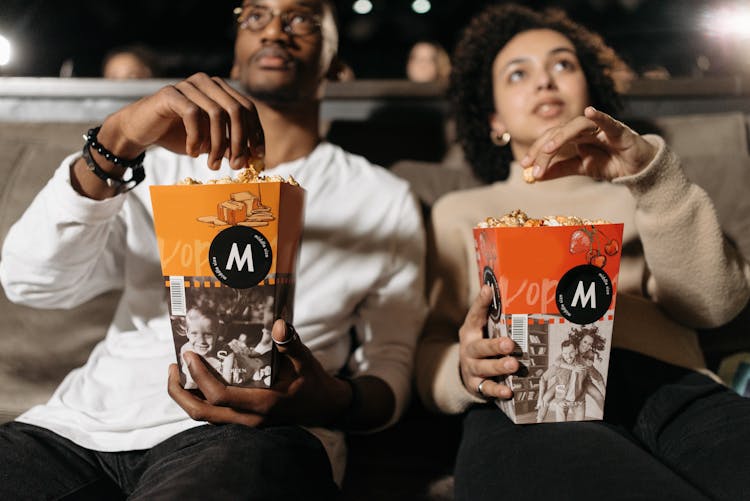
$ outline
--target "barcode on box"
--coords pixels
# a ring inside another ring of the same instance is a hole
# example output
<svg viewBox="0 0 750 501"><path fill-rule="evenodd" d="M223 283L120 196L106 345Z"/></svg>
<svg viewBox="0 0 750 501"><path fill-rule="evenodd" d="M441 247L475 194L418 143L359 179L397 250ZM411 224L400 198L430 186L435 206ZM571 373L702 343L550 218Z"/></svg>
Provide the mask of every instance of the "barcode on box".
<svg viewBox="0 0 750 501"><path fill-rule="evenodd" d="M170 288L170 296L171 314L174 316L186 316L185 280L183 276L169 276Z"/></svg>
<svg viewBox="0 0 750 501"><path fill-rule="evenodd" d="M521 351L525 353L528 352L528 314L511 314L511 337L516 344L520 347Z"/></svg>

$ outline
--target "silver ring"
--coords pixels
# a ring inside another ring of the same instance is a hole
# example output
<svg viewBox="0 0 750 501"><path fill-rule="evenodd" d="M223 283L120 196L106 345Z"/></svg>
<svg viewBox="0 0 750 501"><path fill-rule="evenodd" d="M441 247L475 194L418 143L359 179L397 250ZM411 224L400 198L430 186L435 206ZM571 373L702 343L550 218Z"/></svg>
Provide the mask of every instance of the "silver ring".
<svg viewBox="0 0 750 501"><path fill-rule="evenodd" d="M287 323L286 324L288 330L289 328L292 332L292 336L291 336L287 339L283 341L278 341L273 338L272 338L275 344L279 346L283 346L288 344L294 341L298 338L298 335L296 330L291 324Z"/></svg>
<svg viewBox="0 0 750 501"><path fill-rule="evenodd" d="M487 395L485 395L482 389L483 384L489 379L485 378L477 385L477 392L480 396L484 398L488 398Z"/></svg>

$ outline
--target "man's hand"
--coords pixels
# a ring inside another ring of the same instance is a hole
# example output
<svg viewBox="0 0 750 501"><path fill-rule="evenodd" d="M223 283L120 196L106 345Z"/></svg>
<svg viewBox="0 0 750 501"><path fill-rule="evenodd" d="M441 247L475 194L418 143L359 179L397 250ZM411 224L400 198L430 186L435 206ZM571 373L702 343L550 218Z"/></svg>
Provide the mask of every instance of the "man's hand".
<svg viewBox="0 0 750 501"><path fill-rule="evenodd" d="M128 150L122 156L133 157L151 145L158 145L180 154L195 156L208 152L208 166L213 169L218 169L223 156L227 155L233 168L238 169L246 166L250 158L262 157L264 152L264 136L256 110L251 101L220 78L198 73L174 85L166 86L154 94L141 99L110 116L104 123L100 132L99 142L108 146L113 152Z"/></svg>
<svg viewBox="0 0 750 501"><path fill-rule="evenodd" d="M474 394L478 394L478 385L484 380L482 387L482 396L490 398L501 398L506 399L512 396L512 390L505 385L488 379L501 375L514 374L519 368L519 363L514 357L509 356L514 350L515 344L509 337L500 337L488 339L484 338L483 331L487 323L489 308L492 301L492 289L487 285L483 285L479 294L471 306L463 324L459 330L460 348L460 367L462 380L466 388Z"/></svg>
<svg viewBox="0 0 750 501"><path fill-rule="evenodd" d="M258 160L265 156L265 143L263 131L255 108L251 101L219 78L198 73L179 83L166 86L155 93L127 106L107 117L98 132L97 141L119 158L133 159L150 146L159 145L177 153L197 156L206 152L208 167L215 170L220 168L222 157L227 157L232 168L239 169L246 167L251 159ZM114 196L118 192L90 172L84 158L79 158L71 168L71 183L78 193L89 198L100 200ZM126 171L122 167L109 161L101 154L92 149L91 157L102 170L120 179Z"/></svg>
<svg viewBox="0 0 750 501"><path fill-rule="evenodd" d="M170 366L168 393L187 413L192 419L214 423L238 423L253 427L278 424L329 425L342 416L349 407L353 397L351 388L347 382L329 375L299 338L294 330L282 320L277 320L273 326L272 335L279 352L276 368L279 372L275 382L270 389L246 388L227 386L216 378L206 366L201 357L191 352L186 352L184 358L191 374L204 398L180 387L179 372L175 363Z"/></svg>

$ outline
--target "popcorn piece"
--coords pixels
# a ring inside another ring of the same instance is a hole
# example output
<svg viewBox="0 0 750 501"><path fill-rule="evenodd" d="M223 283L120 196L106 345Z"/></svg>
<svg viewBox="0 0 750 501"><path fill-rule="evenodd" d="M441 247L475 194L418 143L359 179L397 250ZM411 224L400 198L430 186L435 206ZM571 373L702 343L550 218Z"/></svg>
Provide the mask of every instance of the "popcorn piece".
<svg viewBox="0 0 750 501"><path fill-rule="evenodd" d="M523 169L523 178L525 182L530 184L536 182L536 179L533 174L533 165L532 167L528 167Z"/></svg>

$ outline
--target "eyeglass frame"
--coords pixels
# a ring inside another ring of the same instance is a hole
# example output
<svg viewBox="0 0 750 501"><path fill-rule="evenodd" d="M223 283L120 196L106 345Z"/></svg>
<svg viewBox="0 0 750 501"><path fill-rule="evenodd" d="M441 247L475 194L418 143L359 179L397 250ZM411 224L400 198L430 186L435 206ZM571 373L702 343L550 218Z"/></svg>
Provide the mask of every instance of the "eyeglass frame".
<svg viewBox="0 0 750 501"><path fill-rule="evenodd" d="M280 18L282 25L282 30L289 35L298 36L307 36L315 33L320 30L322 23L322 15L313 13L311 15L314 25L311 31L306 33L295 33L292 25L287 18L290 14L298 14L300 11L290 10L283 10L270 8L266 6L249 4L236 7L233 11L240 29L245 29L251 32L259 32L266 28L276 17ZM245 9L250 7L269 12L271 16L266 24L255 29L250 28L247 19L241 21L240 17Z"/></svg>

